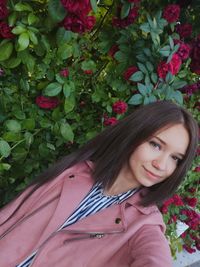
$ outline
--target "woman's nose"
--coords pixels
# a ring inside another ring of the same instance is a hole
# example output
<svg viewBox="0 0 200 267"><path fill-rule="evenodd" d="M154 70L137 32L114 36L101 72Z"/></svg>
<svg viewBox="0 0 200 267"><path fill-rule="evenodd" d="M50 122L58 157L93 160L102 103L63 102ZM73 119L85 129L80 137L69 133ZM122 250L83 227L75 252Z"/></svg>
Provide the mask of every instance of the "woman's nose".
<svg viewBox="0 0 200 267"><path fill-rule="evenodd" d="M153 167L159 170L165 170L167 165L167 158L163 156L158 158L157 158L152 161L152 163Z"/></svg>

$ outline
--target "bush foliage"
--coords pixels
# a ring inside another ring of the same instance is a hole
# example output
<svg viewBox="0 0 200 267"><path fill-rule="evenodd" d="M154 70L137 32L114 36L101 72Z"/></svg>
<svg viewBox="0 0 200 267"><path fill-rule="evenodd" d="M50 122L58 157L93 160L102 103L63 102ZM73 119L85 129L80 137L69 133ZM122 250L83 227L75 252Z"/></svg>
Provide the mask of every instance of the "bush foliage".
<svg viewBox="0 0 200 267"><path fill-rule="evenodd" d="M138 106L164 99L169 99L189 109L198 121L200 105L198 93L200 85L199 77L200 73L200 42L199 23L200 1L179 0L175 1L119 0L81 0L77 1L63 0L31 0L27 1L13 0L0 0L0 127L1 131L0 144L0 181L1 205L5 204L27 185L34 177L49 165L60 157L72 151L100 132L103 128L113 124ZM183 246L187 251L192 252L200 247L199 228L199 204L197 200L199 196L199 182L198 177L199 167L199 151L185 182L174 197L163 205L162 210L165 220L168 225L167 234L170 240L173 253ZM190 227L181 237L177 239L176 228L177 219L183 222Z"/></svg>

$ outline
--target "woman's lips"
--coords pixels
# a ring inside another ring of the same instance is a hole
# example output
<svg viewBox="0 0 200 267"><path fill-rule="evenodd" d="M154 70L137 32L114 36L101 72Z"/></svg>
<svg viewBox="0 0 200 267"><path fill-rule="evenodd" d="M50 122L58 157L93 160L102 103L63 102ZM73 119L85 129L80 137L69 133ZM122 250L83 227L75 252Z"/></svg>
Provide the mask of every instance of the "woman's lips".
<svg viewBox="0 0 200 267"><path fill-rule="evenodd" d="M149 177L155 179L153 180L158 180L162 177L160 176L155 174L148 170L144 167L144 169L146 173L148 176Z"/></svg>

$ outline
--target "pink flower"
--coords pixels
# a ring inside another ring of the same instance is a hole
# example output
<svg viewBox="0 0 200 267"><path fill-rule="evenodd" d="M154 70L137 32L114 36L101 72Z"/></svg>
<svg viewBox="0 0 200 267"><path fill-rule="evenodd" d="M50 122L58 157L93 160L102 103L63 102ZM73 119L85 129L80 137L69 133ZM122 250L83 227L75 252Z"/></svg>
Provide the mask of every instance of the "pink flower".
<svg viewBox="0 0 200 267"><path fill-rule="evenodd" d="M0 68L0 77L4 75L4 70Z"/></svg>
<svg viewBox="0 0 200 267"><path fill-rule="evenodd" d="M138 68L135 66L130 66L128 69L127 68L123 74L124 79L128 81L129 79L132 75L133 74L138 71Z"/></svg>
<svg viewBox="0 0 200 267"><path fill-rule="evenodd" d="M188 23L184 23L186 24L179 24L176 26L176 30L180 36L180 38L183 38L190 37L192 33L192 25Z"/></svg>
<svg viewBox="0 0 200 267"><path fill-rule="evenodd" d="M77 1L71 0L61 0L61 2L65 9L70 13L74 13L76 15L80 15L82 17L87 16L90 11L92 10L90 2L90 0L75 0Z"/></svg>
<svg viewBox="0 0 200 267"><path fill-rule="evenodd" d="M69 70L66 68L60 71L60 75L64 77L68 77L69 75Z"/></svg>
<svg viewBox="0 0 200 267"><path fill-rule="evenodd" d="M112 105L112 108L113 112L117 113L118 114L122 114L126 112L128 107L128 105L123 101L120 100L116 102Z"/></svg>
<svg viewBox="0 0 200 267"><path fill-rule="evenodd" d="M169 70L173 75L177 74L181 66L182 62L178 54L174 53L176 54L173 54L171 61L167 64L169 64Z"/></svg>
<svg viewBox="0 0 200 267"><path fill-rule="evenodd" d="M52 97L38 96L35 101L38 106L43 109L52 109L56 108L59 104L60 102L58 98L56 97Z"/></svg>
<svg viewBox="0 0 200 267"><path fill-rule="evenodd" d="M128 0L129 3L133 3L137 5L139 4L141 0Z"/></svg>
<svg viewBox="0 0 200 267"><path fill-rule="evenodd" d="M7 39L10 39L15 37L15 36L11 31L12 29L6 22L2 21L0 23L0 37Z"/></svg>
<svg viewBox="0 0 200 267"><path fill-rule="evenodd" d="M103 122L104 126L116 125L115 124L119 121L114 117L110 117L110 118L106 116L104 116L104 121Z"/></svg>
<svg viewBox="0 0 200 267"><path fill-rule="evenodd" d="M180 13L180 9L179 5L173 4L168 5L164 10L163 13L163 18L164 18L169 22L167 23L172 23L177 21L179 19Z"/></svg>
<svg viewBox="0 0 200 267"><path fill-rule="evenodd" d="M116 44L112 46L108 52L109 56L113 58L114 58L115 53L118 51L119 51L119 46Z"/></svg>

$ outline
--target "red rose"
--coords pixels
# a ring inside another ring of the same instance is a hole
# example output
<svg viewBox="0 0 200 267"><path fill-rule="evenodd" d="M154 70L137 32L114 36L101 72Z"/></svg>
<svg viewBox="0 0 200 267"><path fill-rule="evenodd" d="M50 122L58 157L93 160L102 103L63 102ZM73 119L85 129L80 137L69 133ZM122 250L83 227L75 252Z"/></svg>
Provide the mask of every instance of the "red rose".
<svg viewBox="0 0 200 267"><path fill-rule="evenodd" d="M130 25L131 24L133 24L135 20L138 16L138 7L133 7L130 11L127 17L123 19L122 19L118 17L114 17L112 20L112 25L116 27L123 28L124 28ZM120 15L120 12L121 8L118 8L118 12Z"/></svg>
<svg viewBox="0 0 200 267"><path fill-rule="evenodd" d="M63 25L66 30L69 30L73 32L79 33L83 33L92 29L95 23L95 17L91 16L86 17L84 18L80 18L72 14L70 14L66 16L63 22Z"/></svg>
<svg viewBox="0 0 200 267"><path fill-rule="evenodd" d="M129 79L132 75L133 74L138 71L138 68L135 66L131 66L126 70L125 71L123 74L124 79L127 81L129 80Z"/></svg>
<svg viewBox="0 0 200 267"><path fill-rule="evenodd" d="M0 2L0 20L5 19L8 15L8 10L6 6L6 1L2 1L4 2Z"/></svg>
<svg viewBox="0 0 200 267"><path fill-rule="evenodd" d="M186 24L179 24L176 26L176 30L182 39L183 38L190 37L192 33L192 25L188 23L184 23Z"/></svg>
<svg viewBox="0 0 200 267"><path fill-rule="evenodd" d="M7 39L11 39L12 38L16 36L11 32L11 30L12 28L5 22L3 21L1 22L0 23L0 37Z"/></svg>
<svg viewBox="0 0 200 267"><path fill-rule="evenodd" d="M114 117L110 117L110 118L106 116L104 116L104 123L103 121L104 126L114 125L119 121Z"/></svg>
<svg viewBox="0 0 200 267"><path fill-rule="evenodd" d="M93 71L91 70L84 70L84 73L88 75L94 74L93 73Z"/></svg>
<svg viewBox="0 0 200 267"><path fill-rule="evenodd" d="M133 3L137 5L139 4L141 0L128 0L129 3Z"/></svg>
<svg viewBox="0 0 200 267"><path fill-rule="evenodd" d="M183 60L187 59L189 57L191 48L189 45L179 40L175 39L174 40L174 44L179 44L179 48L177 52L178 56Z"/></svg>
<svg viewBox="0 0 200 267"><path fill-rule="evenodd" d="M116 102L112 105L112 108L113 112L117 113L118 114L122 114L126 112L128 107L128 105L123 101L120 100Z"/></svg>
<svg viewBox="0 0 200 267"><path fill-rule="evenodd" d="M183 247L187 252L191 254L197 251L193 248L185 244L184 243Z"/></svg>
<svg viewBox="0 0 200 267"><path fill-rule="evenodd" d="M60 71L60 75L64 77L68 77L69 75L69 71L66 67L66 69L64 69Z"/></svg>
<svg viewBox="0 0 200 267"><path fill-rule="evenodd" d="M192 60L190 66L191 71L195 73L200 75L200 35L198 35L194 41L193 39L192 46L191 58Z"/></svg>
<svg viewBox="0 0 200 267"><path fill-rule="evenodd" d="M167 214L168 210L168 209L164 204L161 209L161 211L163 214Z"/></svg>
<svg viewBox="0 0 200 267"><path fill-rule="evenodd" d="M176 54L173 54L171 61L168 63L169 67L169 71L174 75L177 74L181 66L182 62L178 54L174 53Z"/></svg>
<svg viewBox="0 0 200 267"><path fill-rule="evenodd" d="M164 18L169 22L167 23L172 23L177 21L179 18L180 13L180 9L179 5L173 4L168 5L164 10L163 13L163 18Z"/></svg>
<svg viewBox="0 0 200 267"><path fill-rule="evenodd" d="M119 46L115 44L116 45L113 45L110 49L108 53L110 57L114 58L115 53L118 51L119 51Z"/></svg>
<svg viewBox="0 0 200 267"><path fill-rule="evenodd" d="M94 26L96 22L96 18L93 16L87 16L87 18L86 16L84 20L85 26L87 31L91 31Z"/></svg>
<svg viewBox="0 0 200 267"><path fill-rule="evenodd" d="M160 62L157 67L157 73L159 77L165 79L166 76L169 70L169 65L165 62Z"/></svg>
<svg viewBox="0 0 200 267"><path fill-rule="evenodd" d="M90 0L75 0L77 1L71 0L61 0L61 2L66 10L71 13L74 13L76 15L81 15L83 17L87 15L92 10L90 2Z"/></svg>
<svg viewBox="0 0 200 267"><path fill-rule="evenodd" d="M59 104L60 102L58 98L56 97L52 97L38 96L37 98L36 96L36 101L35 101L38 106L43 109L52 109L56 108Z"/></svg>
<svg viewBox="0 0 200 267"><path fill-rule="evenodd" d="M194 207L196 206L198 201L197 198L192 197L194 198L187 197L184 199L189 206Z"/></svg>
<svg viewBox="0 0 200 267"><path fill-rule="evenodd" d="M197 166L194 171L196 172L200 172L200 166Z"/></svg>
<svg viewBox="0 0 200 267"><path fill-rule="evenodd" d="M171 203L172 205L174 201L173 198L169 198L171 199L168 199L162 204L167 207L171 205Z"/></svg>
<svg viewBox="0 0 200 267"><path fill-rule="evenodd" d="M173 202L174 200L173 204L176 206L180 206L184 205L184 204L181 197L179 195L175 194L173 197Z"/></svg>

